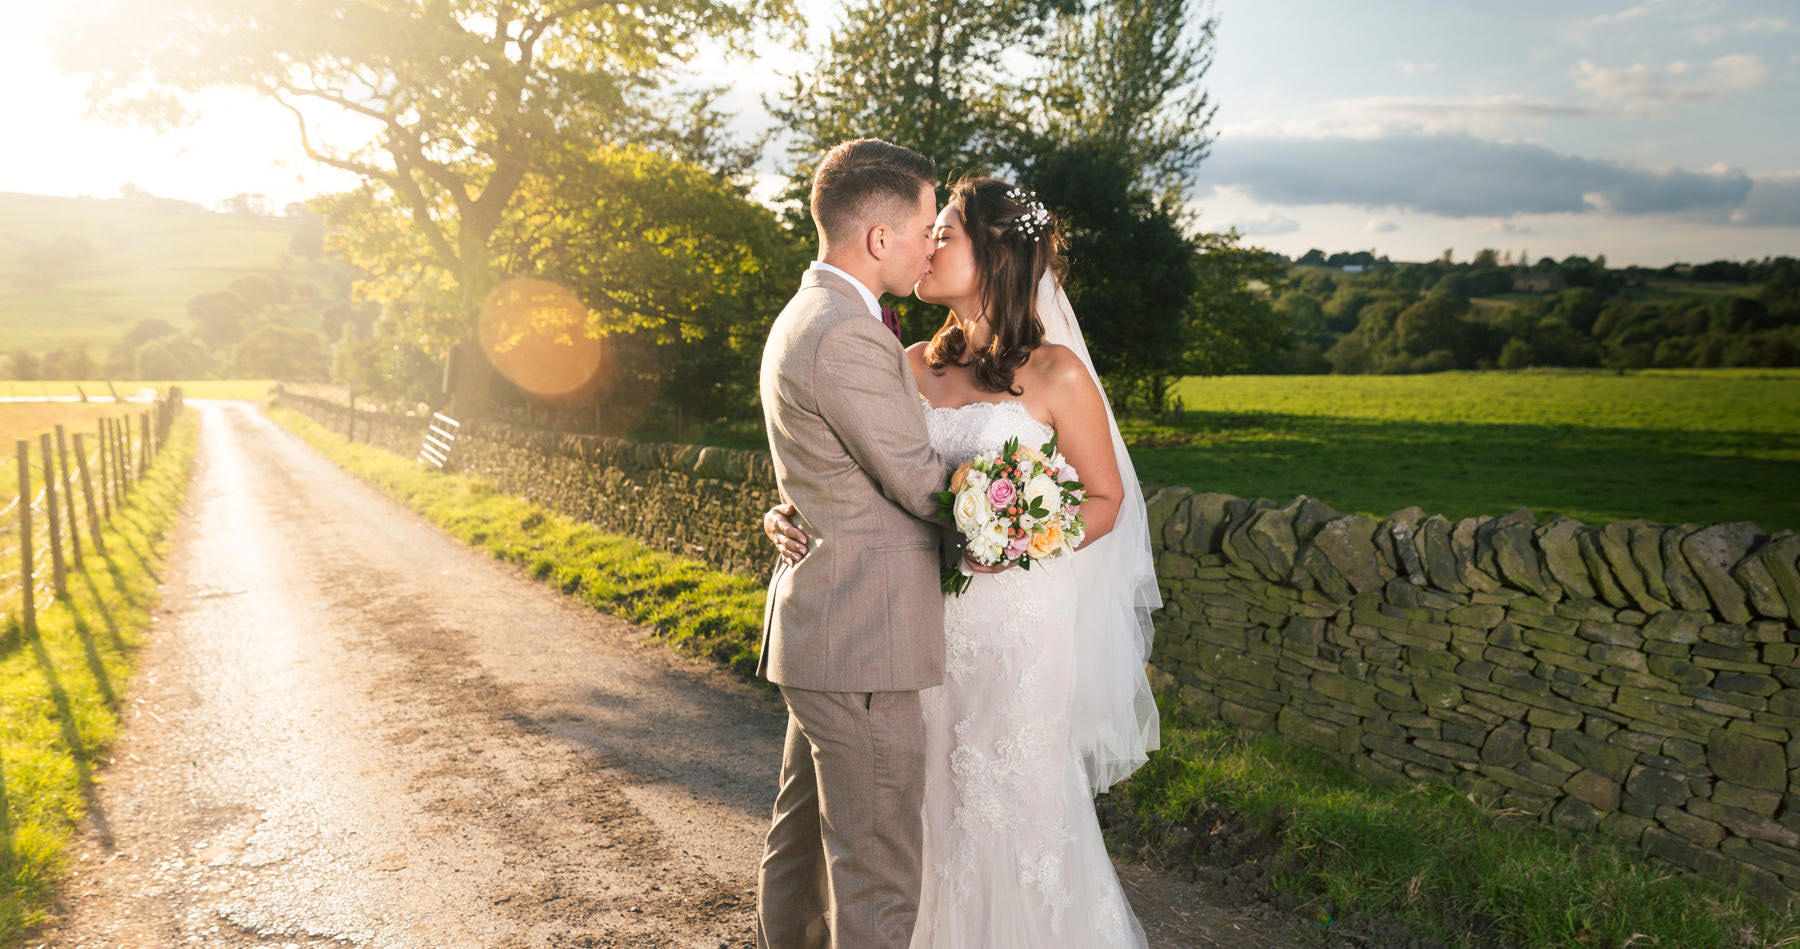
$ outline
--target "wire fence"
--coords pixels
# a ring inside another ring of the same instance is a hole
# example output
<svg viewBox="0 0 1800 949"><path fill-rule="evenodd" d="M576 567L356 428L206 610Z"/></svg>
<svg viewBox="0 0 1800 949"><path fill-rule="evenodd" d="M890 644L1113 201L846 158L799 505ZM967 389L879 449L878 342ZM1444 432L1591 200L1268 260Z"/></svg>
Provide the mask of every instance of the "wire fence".
<svg viewBox="0 0 1800 949"><path fill-rule="evenodd" d="M146 409L105 416L91 423L92 430L69 433L61 423L30 438L17 438L0 465L0 560L0 654L11 649L25 638L35 636L37 607L67 595L71 581L92 568L92 562L105 556L103 525L122 509L133 488L154 462L181 403L178 389Z"/></svg>

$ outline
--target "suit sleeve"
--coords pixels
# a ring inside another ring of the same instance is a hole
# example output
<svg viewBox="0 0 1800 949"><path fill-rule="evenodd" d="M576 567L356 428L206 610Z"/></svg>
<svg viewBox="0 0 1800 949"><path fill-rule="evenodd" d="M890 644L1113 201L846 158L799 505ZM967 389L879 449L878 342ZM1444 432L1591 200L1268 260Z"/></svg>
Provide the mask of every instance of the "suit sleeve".
<svg viewBox="0 0 1800 949"><path fill-rule="evenodd" d="M916 387L895 351L891 333L873 320L843 320L824 337L814 370L814 390L819 412L858 465L876 482L883 494L916 517L937 521L938 503L933 495L945 489L948 473L942 458L931 448Z"/></svg>

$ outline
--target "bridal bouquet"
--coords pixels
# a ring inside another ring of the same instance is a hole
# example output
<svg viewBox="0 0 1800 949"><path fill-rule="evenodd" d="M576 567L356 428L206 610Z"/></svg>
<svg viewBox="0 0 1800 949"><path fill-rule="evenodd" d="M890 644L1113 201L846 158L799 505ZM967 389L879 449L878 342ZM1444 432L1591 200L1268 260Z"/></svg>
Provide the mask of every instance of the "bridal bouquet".
<svg viewBox="0 0 1800 949"><path fill-rule="evenodd" d="M999 449L981 453L953 470L948 490L937 494L944 516L951 517L965 539L971 559L985 566L1013 565L1028 570L1033 563L1072 553L1085 534L1085 522L1076 510L1084 496L1075 471L1057 451L1054 435L1049 443L1036 449L1020 445L1015 437ZM943 574L944 591L961 596L973 579L958 569L946 569Z"/></svg>

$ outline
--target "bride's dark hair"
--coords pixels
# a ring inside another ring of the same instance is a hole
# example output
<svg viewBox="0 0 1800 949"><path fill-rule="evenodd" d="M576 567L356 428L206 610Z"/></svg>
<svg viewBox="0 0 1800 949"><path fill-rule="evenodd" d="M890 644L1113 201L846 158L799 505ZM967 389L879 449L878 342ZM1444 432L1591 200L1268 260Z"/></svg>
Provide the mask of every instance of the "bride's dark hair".
<svg viewBox="0 0 1800 949"><path fill-rule="evenodd" d="M1045 330L1035 311L1035 291L1046 269L1054 270L1059 280L1066 273L1065 244L1060 224L1035 197L998 178L965 175L952 186L949 203L957 207L972 249L978 284L981 312L985 314L992 332L988 344L973 354L954 315L948 317L926 347L925 358L931 369L940 371L947 365L973 365L977 387L985 391L1022 395L1014 386L1014 373L1043 342Z"/></svg>

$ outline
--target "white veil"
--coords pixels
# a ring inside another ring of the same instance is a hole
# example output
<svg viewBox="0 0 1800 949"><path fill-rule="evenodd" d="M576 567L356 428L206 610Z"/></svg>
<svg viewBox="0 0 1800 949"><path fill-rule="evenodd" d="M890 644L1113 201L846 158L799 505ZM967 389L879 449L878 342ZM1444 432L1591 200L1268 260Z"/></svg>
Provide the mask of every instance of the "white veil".
<svg viewBox="0 0 1800 949"><path fill-rule="evenodd" d="M1073 558L1077 587L1074 674L1070 708L1073 740L1094 793L1102 792L1137 769L1160 743L1158 712L1145 670L1153 640L1152 611L1163 606L1155 576L1144 495L1068 297L1048 268L1037 286L1035 310L1045 329L1046 341L1066 346L1077 354L1101 391L1123 488L1121 505L1111 532L1081 547Z"/></svg>

